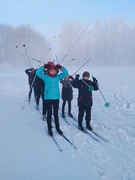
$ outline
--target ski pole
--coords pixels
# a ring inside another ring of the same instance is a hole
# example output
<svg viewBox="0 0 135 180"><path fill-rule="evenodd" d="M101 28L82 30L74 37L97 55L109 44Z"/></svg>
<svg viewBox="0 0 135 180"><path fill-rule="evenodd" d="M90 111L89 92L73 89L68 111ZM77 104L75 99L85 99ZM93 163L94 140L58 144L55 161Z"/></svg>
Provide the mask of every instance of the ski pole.
<svg viewBox="0 0 135 180"><path fill-rule="evenodd" d="M32 67L31 64L28 54L27 50L26 49L25 44L23 45L27 58L30 65L30 67Z"/></svg>
<svg viewBox="0 0 135 180"><path fill-rule="evenodd" d="M1 44L4 48L5 47L11 51L15 51L13 52L23 55L21 56L27 56L21 52L17 51L16 52L15 50L8 47L7 45ZM27 57L40 63L42 62L32 57L28 57L30 56ZM30 68L31 66L27 64ZM18 46L15 47L18 48Z"/></svg>
<svg viewBox="0 0 135 180"><path fill-rule="evenodd" d="M34 77L34 78L30 87L29 92L30 92L34 83L36 78L36 73ZM28 92L28 95L27 95L23 105L22 107L22 111L24 109L26 101L27 101L29 94ZM36 69L40 66L38 65Z"/></svg>
<svg viewBox="0 0 135 180"><path fill-rule="evenodd" d="M106 100L98 85L96 81L95 82L96 84L100 93L102 96L105 102L105 107L109 107L110 105L110 103L106 101ZM93 86L89 86L82 78L82 80L88 87L90 92L91 90L91 93L94 89L94 87ZM93 76L92 75L92 77L93 77Z"/></svg>
<svg viewBox="0 0 135 180"><path fill-rule="evenodd" d="M49 51L46 51L41 61L42 62L43 62L48 52ZM51 48L47 49L50 51L51 51Z"/></svg>
<svg viewBox="0 0 135 180"><path fill-rule="evenodd" d="M106 101L106 100L100 88L99 87L99 86L95 80L95 82L96 84L100 93L103 98L105 102L105 107L109 107L110 105L110 103ZM93 77L93 76L92 75L92 77Z"/></svg>
<svg viewBox="0 0 135 180"><path fill-rule="evenodd" d="M31 66L31 63L29 59L31 59L40 63L41 63L41 61L36 59L32 57L30 57L29 58L28 53L26 49L25 44L23 46L25 50L26 55Z"/></svg>
<svg viewBox="0 0 135 180"><path fill-rule="evenodd" d="M103 94L100 89L99 87L99 91L103 98L105 102L105 107L109 107L110 105L110 103L106 101L106 100Z"/></svg>
<svg viewBox="0 0 135 180"><path fill-rule="evenodd" d="M28 57L35 61L41 63L41 61L31 57Z"/></svg>
<svg viewBox="0 0 135 180"><path fill-rule="evenodd" d="M30 68L29 64L27 62L24 57L24 56L23 52L22 54L19 47L17 45L16 47L19 51L19 52L22 56L25 62L29 68Z"/></svg>
<svg viewBox="0 0 135 180"><path fill-rule="evenodd" d="M78 69L74 72L72 76L74 76L83 66L89 62L92 58L89 59Z"/></svg>
<svg viewBox="0 0 135 180"><path fill-rule="evenodd" d="M59 65L59 61L57 55L55 55L56 57L56 59Z"/></svg>
<svg viewBox="0 0 135 180"><path fill-rule="evenodd" d="M109 107L110 105L110 103L106 101L106 100L103 94L100 89L99 87L99 91L103 98L105 102L105 107Z"/></svg>
<svg viewBox="0 0 135 180"><path fill-rule="evenodd" d="M24 110L26 101L27 101L29 95L29 93L26 97L22 107L22 112Z"/></svg>
<svg viewBox="0 0 135 180"><path fill-rule="evenodd" d="M72 49L81 37L89 26L89 23L86 27L77 39L69 49L67 53L63 58L62 61L64 60Z"/></svg>
<svg viewBox="0 0 135 180"><path fill-rule="evenodd" d="M94 89L94 87L89 85L82 79L80 80L84 82L84 85L85 83L88 87L89 91L91 91L91 93Z"/></svg>
<svg viewBox="0 0 135 180"><path fill-rule="evenodd" d="M26 54L27 57L30 64L31 64L30 60L28 59L31 58L33 60L38 62L41 63L41 61L36 59L32 57L30 57L29 58L28 53L26 49L25 44L23 46L25 50Z"/></svg>
<svg viewBox="0 0 135 180"><path fill-rule="evenodd" d="M35 75L31 85L29 91L28 95L27 95L23 105L22 107L22 111L24 109L26 101L27 101L29 94L32 88L36 78L36 75Z"/></svg>

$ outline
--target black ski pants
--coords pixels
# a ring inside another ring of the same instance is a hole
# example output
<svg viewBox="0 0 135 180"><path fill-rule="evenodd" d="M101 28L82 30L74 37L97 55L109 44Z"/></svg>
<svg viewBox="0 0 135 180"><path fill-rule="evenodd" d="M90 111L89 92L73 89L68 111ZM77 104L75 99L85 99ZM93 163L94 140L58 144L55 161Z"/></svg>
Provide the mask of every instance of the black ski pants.
<svg viewBox="0 0 135 180"><path fill-rule="evenodd" d="M86 113L85 119L86 121L86 126L89 126L90 125L91 117L91 106L79 106L78 120L78 125L81 126L82 126L82 122L84 117L84 113Z"/></svg>
<svg viewBox="0 0 135 180"><path fill-rule="evenodd" d="M43 100L43 88L40 86L36 86L36 104L39 105L40 96Z"/></svg>
<svg viewBox="0 0 135 180"><path fill-rule="evenodd" d="M68 113L71 113L71 100L67 100L68 104ZM62 114L64 114L66 102L66 100L63 100L62 107Z"/></svg>
<svg viewBox="0 0 135 180"><path fill-rule="evenodd" d="M34 86L29 85L29 99L31 99L32 90L33 88L34 93L34 97L36 100L36 87Z"/></svg>
<svg viewBox="0 0 135 180"><path fill-rule="evenodd" d="M59 129L59 119L58 114L59 104L59 100L58 99L56 100L45 100L44 103L46 104L47 112L47 121L48 129L51 129L52 127L52 121L51 123L52 119L52 111L54 113L54 117L55 125L56 129Z"/></svg>
<svg viewBox="0 0 135 180"><path fill-rule="evenodd" d="M43 99L43 103L42 114L45 115L46 115L47 108L46 105L46 100Z"/></svg>

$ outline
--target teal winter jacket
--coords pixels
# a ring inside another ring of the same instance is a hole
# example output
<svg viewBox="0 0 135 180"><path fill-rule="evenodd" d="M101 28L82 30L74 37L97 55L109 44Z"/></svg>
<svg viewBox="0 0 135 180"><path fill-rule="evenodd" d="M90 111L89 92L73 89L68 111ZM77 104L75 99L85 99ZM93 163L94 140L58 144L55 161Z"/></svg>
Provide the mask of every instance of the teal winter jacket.
<svg viewBox="0 0 135 180"><path fill-rule="evenodd" d="M44 67L40 67L40 68L36 70L36 75L40 78L45 82L44 85L45 83L44 92L44 99L47 100L53 100L60 99L59 81L68 75L68 72L66 68L62 68L61 71L63 72L59 74L55 77L52 77L47 74L48 73L44 74L43 71L44 73Z"/></svg>

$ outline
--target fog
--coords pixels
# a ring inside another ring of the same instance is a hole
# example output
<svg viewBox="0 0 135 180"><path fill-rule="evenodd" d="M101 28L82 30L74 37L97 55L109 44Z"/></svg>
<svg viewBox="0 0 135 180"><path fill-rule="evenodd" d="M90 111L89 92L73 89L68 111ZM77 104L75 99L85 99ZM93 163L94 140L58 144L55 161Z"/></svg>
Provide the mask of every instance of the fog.
<svg viewBox="0 0 135 180"><path fill-rule="evenodd" d="M122 20L113 20L103 22L97 21L93 25L89 24L82 24L74 22L70 22L66 23L61 27L58 35L51 38L44 36L37 31L32 27L28 25L21 25L18 27L14 27L11 25L0 25L0 64L7 63L18 66L22 65L29 66L38 66L39 62L44 63L49 60L53 60L57 63L61 63L64 65L80 65L80 63L92 58L91 62L87 65L94 66L135 66L135 55L134 51L135 43L135 27L132 27ZM30 61L30 65L27 64L28 58ZM25 44L25 50L23 45Z"/></svg>

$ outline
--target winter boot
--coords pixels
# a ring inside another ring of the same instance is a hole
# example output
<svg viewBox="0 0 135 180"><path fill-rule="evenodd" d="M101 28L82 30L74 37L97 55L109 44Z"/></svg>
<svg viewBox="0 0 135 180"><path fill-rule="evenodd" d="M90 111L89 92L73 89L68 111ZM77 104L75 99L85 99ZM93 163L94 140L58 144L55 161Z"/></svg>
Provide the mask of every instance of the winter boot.
<svg viewBox="0 0 135 180"><path fill-rule="evenodd" d="M36 109L39 110L39 105L36 105Z"/></svg>
<svg viewBox="0 0 135 180"><path fill-rule="evenodd" d="M62 117L65 118L65 114L63 113L62 112Z"/></svg>
<svg viewBox="0 0 135 180"><path fill-rule="evenodd" d="M83 126L78 125L78 127L81 131L85 131L84 130Z"/></svg>
<svg viewBox="0 0 135 180"><path fill-rule="evenodd" d="M62 117L65 118L65 107L66 106L62 105Z"/></svg>
<svg viewBox="0 0 135 180"><path fill-rule="evenodd" d="M87 125L86 124L86 128L90 131L92 131L92 127L89 125L91 124Z"/></svg>
<svg viewBox="0 0 135 180"><path fill-rule="evenodd" d="M43 114L42 119L44 122L46 119L46 114Z"/></svg>
<svg viewBox="0 0 135 180"><path fill-rule="evenodd" d="M61 135L63 135L63 132L59 129L61 128L56 128L57 132Z"/></svg>
<svg viewBox="0 0 135 180"><path fill-rule="evenodd" d="M53 133L51 128L48 128L48 134L49 136L53 136Z"/></svg>
<svg viewBox="0 0 135 180"><path fill-rule="evenodd" d="M79 121L78 124L78 128L82 131L84 131L84 129L82 125L82 122Z"/></svg>
<svg viewBox="0 0 135 180"><path fill-rule="evenodd" d="M74 117L73 116L70 111L68 114L70 117Z"/></svg>

